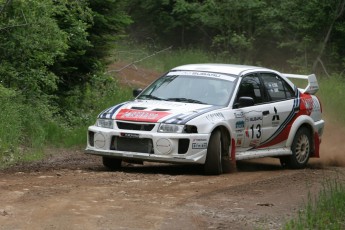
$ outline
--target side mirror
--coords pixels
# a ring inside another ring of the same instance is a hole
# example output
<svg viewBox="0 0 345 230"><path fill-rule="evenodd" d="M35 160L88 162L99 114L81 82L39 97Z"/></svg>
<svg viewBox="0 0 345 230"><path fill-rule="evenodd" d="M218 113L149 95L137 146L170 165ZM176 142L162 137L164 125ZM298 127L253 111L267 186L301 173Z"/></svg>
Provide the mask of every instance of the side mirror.
<svg viewBox="0 0 345 230"><path fill-rule="evenodd" d="M136 89L134 89L133 92L133 96L136 97L144 90L140 88Z"/></svg>
<svg viewBox="0 0 345 230"><path fill-rule="evenodd" d="M251 97L240 97L237 104L238 108L245 107L253 106L255 103L254 104L254 99Z"/></svg>

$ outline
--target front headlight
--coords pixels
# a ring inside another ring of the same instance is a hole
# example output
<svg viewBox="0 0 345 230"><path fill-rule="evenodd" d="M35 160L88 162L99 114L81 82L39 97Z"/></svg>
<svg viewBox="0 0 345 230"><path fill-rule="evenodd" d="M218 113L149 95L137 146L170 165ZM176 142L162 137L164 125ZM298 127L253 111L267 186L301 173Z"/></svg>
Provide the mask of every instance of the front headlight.
<svg viewBox="0 0 345 230"><path fill-rule="evenodd" d="M114 120L110 119L97 119L96 126L106 128L113 129L114 125L112 124L114 124Z"/></svg>
<svg viewBox="0 0 345 230"><path fill-rule="evenodd" d="M184 129L184 125L168 124L160 124L159 129L158 127L158 132L167 133L182 133Z"/></svg>

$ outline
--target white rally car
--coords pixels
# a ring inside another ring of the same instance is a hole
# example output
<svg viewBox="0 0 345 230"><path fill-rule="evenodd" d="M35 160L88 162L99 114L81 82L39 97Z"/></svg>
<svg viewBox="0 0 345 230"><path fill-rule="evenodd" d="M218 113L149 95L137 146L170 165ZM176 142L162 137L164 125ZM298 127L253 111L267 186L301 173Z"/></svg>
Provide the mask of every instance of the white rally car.
<svg viewBox="0 0 345 230"><path fill-rule="evenodd" d="M225 160L239 160L263 157L279 157L282 165L292 168L301 168L305 167L310 157L319 157L319 147L324 126L324 121L321 116L322 110L319 100L315 95L319 88L315 75L304 75L282 74L274 70L252 66L220 64L191 64L177 67L171 70L154 82L144 90L134 91L134 100L115 105L99 114L96 124L89 127L86 153L102 156L104 166L113 169L118 169L121 165L122 160L134 162L151 161L173 163L184 163L203 164L205 174L222 174ZM304 89L299 89L287 78L296 78L308 80L308 86Z"/></svg>

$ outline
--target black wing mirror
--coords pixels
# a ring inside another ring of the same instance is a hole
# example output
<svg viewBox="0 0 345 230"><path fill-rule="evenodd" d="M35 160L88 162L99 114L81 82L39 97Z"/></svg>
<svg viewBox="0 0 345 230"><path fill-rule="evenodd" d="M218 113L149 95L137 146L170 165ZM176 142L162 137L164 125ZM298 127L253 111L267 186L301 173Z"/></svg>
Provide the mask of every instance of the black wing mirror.
<svg viewBox="0 0 345 230"><path fill-rule="evenodd" d="M240 97L238 101L238 103L236 103L237 108L246 107L252 106L256 103L254 103L254 99L251 97Z"/></svg>
<svg viewBox="0 0 345 230"><path fill-rule="evenodd" d="M136 97L144 90L140 88L136 89L134 89L133 92L133 96Z"/></svg>

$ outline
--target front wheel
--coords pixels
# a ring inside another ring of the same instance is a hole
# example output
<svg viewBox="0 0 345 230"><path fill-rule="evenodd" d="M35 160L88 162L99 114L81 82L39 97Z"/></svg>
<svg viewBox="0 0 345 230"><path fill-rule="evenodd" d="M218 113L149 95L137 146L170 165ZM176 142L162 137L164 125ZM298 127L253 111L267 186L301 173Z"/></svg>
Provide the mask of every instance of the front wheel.
<svg viewBox="0 0 345 230"><path fill-rule="evenodd" d="M280 159L282 166L285 166L290 168L297 169L305 168L305 167L308 162L310 156L312 144L310 132L307 128L303 127L297 131L297 132L294 138L291 148L292 152L292 156L285 156L280 158Z"/></svg>
<svg viewBox="0 0 345 230"><path fill-rule="evenodd" d="M217 130L212 133L208 144L206 160L205 162L204 169L205 174L210 175L219 175L223 172L222 165L222 149L221 134L219 130Z"/></svg>

